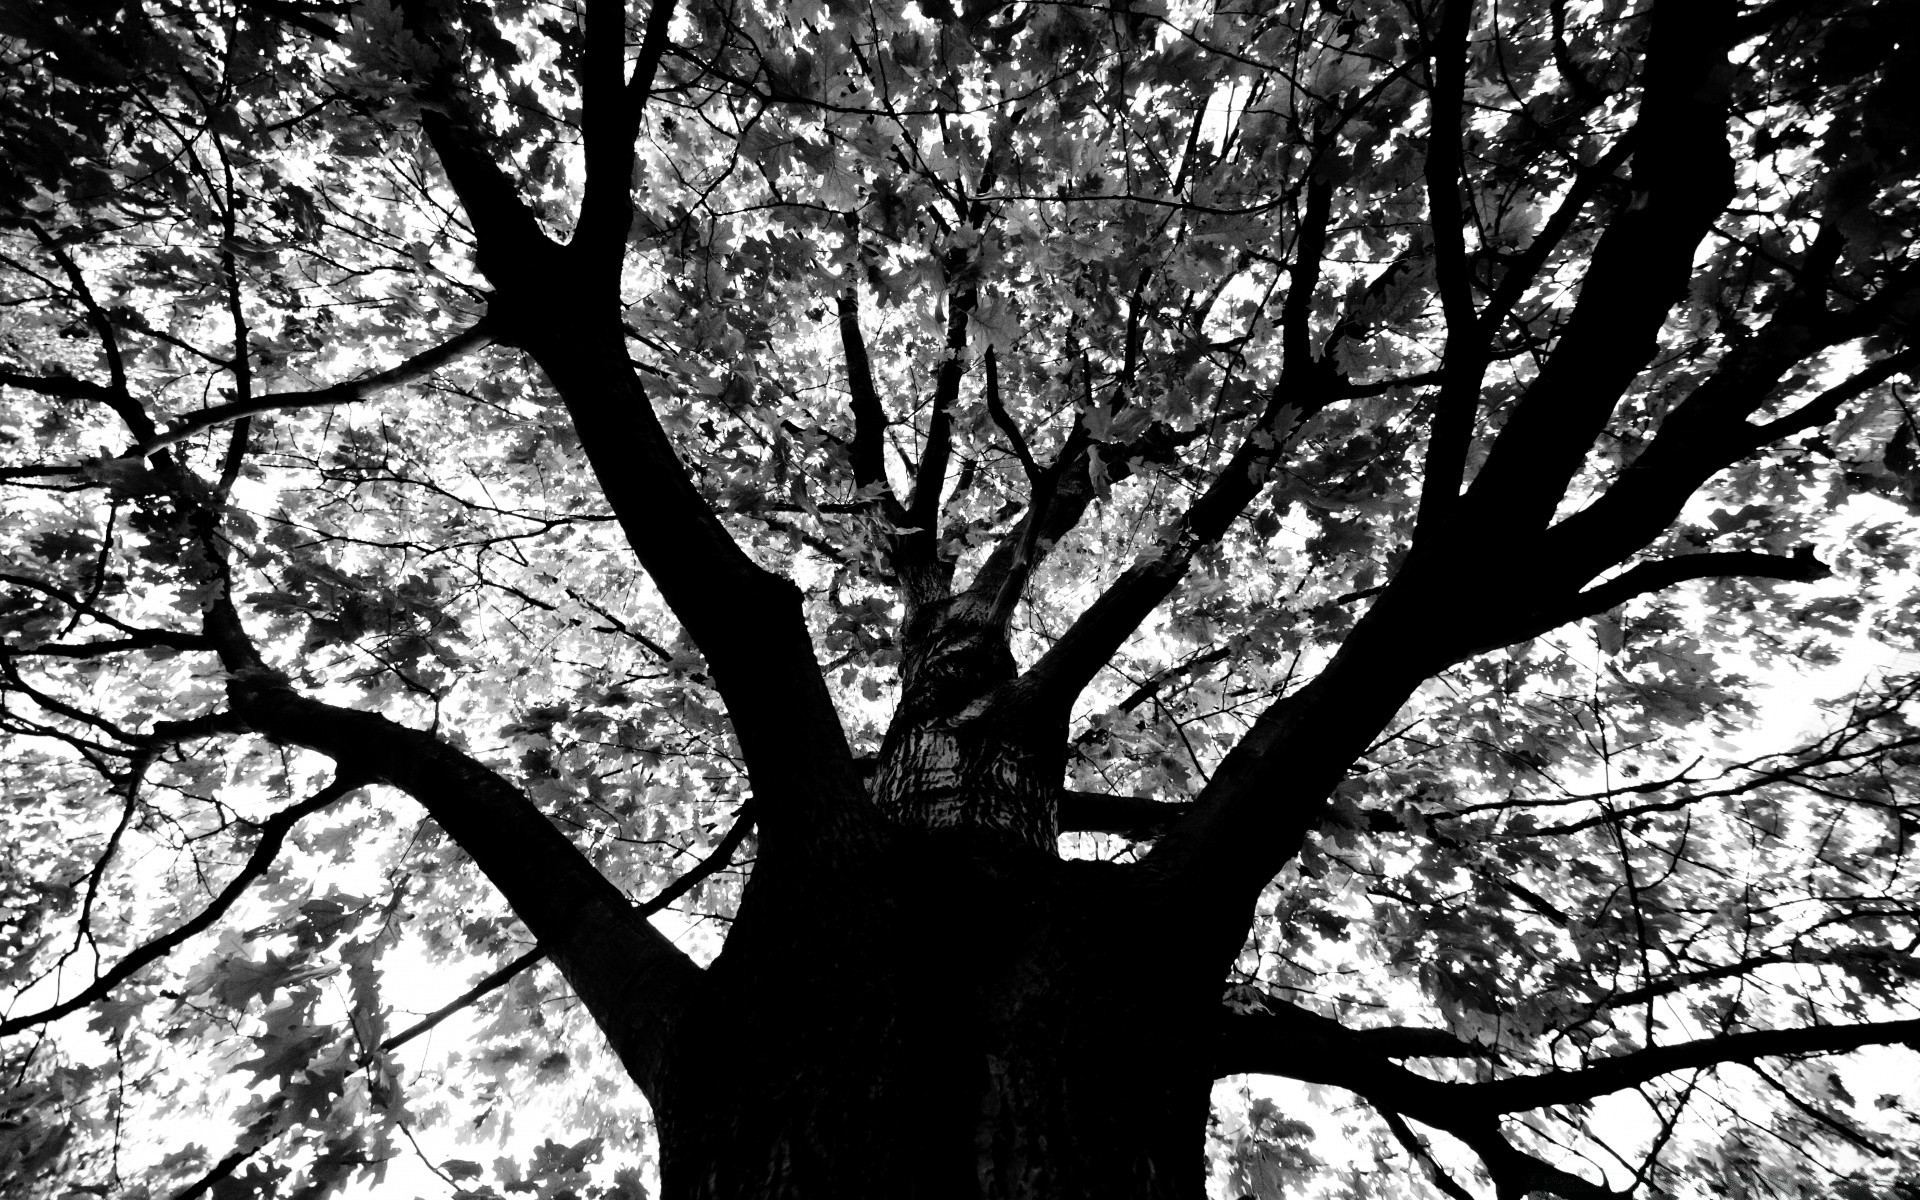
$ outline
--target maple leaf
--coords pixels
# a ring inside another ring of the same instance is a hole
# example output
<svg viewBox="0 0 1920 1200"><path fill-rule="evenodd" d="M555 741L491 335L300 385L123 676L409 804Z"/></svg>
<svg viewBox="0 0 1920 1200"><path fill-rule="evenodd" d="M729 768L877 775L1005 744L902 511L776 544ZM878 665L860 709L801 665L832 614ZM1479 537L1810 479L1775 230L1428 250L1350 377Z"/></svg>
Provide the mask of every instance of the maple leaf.
<svg viewBox="0 0 1920 1200"><path fill-rule="evenodd" d="M261 1053L258 1057L241 1062L239 1066L253 1070L255 1084L275 1078L285 1081L295 1074L306 1070L320 1049L336 1039L340 1033L334 1026L309 1024L303 1019L311 1006L293 1000L263 1012L264 1031L253 1036L252 1040Z"/></svg>
<svg viewBox="0 0 1920 1200"><path fill-rule="evenodd" d="M282 955L269 949L263 958L255 960L240 953L230 953L219 956L202 970L191 990L209 992L223 1003L235 1008L245 1008L249 1000L256 998L270 1003L275 992L331 975L339 969L334 965L310 962L303 954Z"/></svg>

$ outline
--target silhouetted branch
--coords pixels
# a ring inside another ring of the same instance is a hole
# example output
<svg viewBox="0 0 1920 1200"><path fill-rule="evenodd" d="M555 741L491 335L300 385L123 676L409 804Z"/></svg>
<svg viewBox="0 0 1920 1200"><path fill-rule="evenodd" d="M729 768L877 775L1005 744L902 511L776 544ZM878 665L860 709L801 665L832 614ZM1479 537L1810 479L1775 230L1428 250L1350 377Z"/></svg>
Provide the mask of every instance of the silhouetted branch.
<svg viewBox="0 0 1920 1200"><path fill-rule="evenodd" d="M378 1048L383 1052L391 1051L418 1037L512 980L523 971L548 957L543 947L536 947L503 965L483 978L461 995L401 1032L384 1040ZM748 806L744 805L728 833L700 863L676 879L653 898L636 909L636 915L643 918L663 910L729 864L754 824Z"/></svg>
<svg viewBox="0 0 1920 1200"><path fill-rule="evenodd" d="M1920 1019L1738 1032L1642 1049L1595 1061L1582 1068L1467 1083L1429 1079L1388 1061L1395 1052L1365 1043L1362 1031L1349 1031L1326 1018L1270 1004L1268 1012L1222 1013L1216 1076L1254 1071L1342 1087L1438 1128L1450 1128L1449 1120L1481 1118L1585 1102L1680 1071L1746 1062L1765 1057L1838 1054L1875 1045L1908 1044L1920 1041ZM1412 1057L1419 1052L1401 1047L1397 1056Z"/></svg>
<svg viewBox="0 0 1920 1200"><path fill-rule="evenodd" d="M1535 612L1515 624L1504 624L1486 648L1509 645L1580 619L1604 613L1635 598L1687 581L1714 578L1748 578L1810 583L1826 578L1832 571L1812 556L1811 549L1804 549L1792 557L1745 551L1699 553L1645 562L1541 612Z"/></svg>
<svg viewBox="0 0 1920 1200"><path fill-rule="evenodd" d="M1479 402L1480 368L1488 339L1475 310L1464 238L1462 136L1465 66L1473 6L1463 0L1449 0L1440 7L1438 29L1430 32L1424 50L1430 76L1429 107L1424 174L1433 246L1435 283L1446 325L1441 390L1433 405L1417 521L1423 530L1449 515L1457 500Z"/></svg>
<svg viewBox="0 0 1920 1200"><path fill-rule="evenodd" d="M214 406L186 416L166 432L145 440L129 452L129 457L146 457L178 443L200 431L261 413L333 406L369 399L385 390L419 380L492 339L484 319L468 329L384 371L363 378L309 391L270 394Z"/></svg>
<svg viewBox="0 0 1920 1200"><path fill-rule="evenodd" d="M897 525L905 521L905 514L887 479L884 463L884 436L887 420L874 380L872 365L859 320L857 292L850 288L836 297L839 325L854 419L851 455L855 486L860 489L877 488L883 513L887 520Z"/></svg>
<svg viewBox="0 0 1920 1200"><path fill-rule="evenodd" d="M1186 805L1146 798L1081 791L1065 791L1058 801L1058 825L1060 832L1092 832L1112 834L1140 841L1157 836L1186 812Z"/></svg>
<svg viewBox="0 0 1920 1200"><path fill-rule="evenodd" d="M985 353L985 373L986 406L990 417L1006 437L1030 484L1038 484L1042 476L1042 470L1034 459L1024 435L1006 408L1001 391L997 354L993 347L988 347Z"/></svg>
<svg viewBox="0 0 1920 1200"><path fill-rule="evenodd" d="M1257 420L1220 473L1159 540L1087 607L1041 658L1018 680L1013 701L1038 713L1068 705L1143 621L1179 584L1199 550L1219 540L1266 483L1268 469L1291 445L1292 438L1307 418L1339 399L1338 377L1313 357L1309 316L1328 234L1332 185L1318 173L1308 182L1287 295L1280 317L1284 346L1282 375Z"/></svg>
<svg viewBox="0 0 1920 1200"><path fill-rule="evenodd" d="M26 1016L0 1021L0 1038L59 1018L106 998L118 985L183 942L212 925L275 860L289 831L301 818L328 806L364 784L361 779L340 776L317 794L273 814L260 824L255 848L237 873L206 908L174 929L130 951L86 989L72 997Z"/></svg>
<svg viewBox="0 0 1920 1200"><path fill-rule="evenodd" d="M1694 251L1733 192L1734 172L1726 132L1733 6L1724 0L1654 8L1642 97L1634 130L1632 202L1614 216L1594 249L1571 316L1553 352L1513 409L1470 490L1477 516L1507 528L1543 528L1626 388L1654 353L1659 329L1691 277Z"/></svg>

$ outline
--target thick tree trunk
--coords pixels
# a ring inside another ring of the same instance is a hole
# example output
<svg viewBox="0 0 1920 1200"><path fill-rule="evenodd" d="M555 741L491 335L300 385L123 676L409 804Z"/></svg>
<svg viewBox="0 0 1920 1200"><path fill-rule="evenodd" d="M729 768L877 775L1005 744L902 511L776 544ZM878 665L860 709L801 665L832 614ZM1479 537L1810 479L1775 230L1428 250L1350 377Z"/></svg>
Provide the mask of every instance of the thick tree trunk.
<svg viewBox="0 0 1920 1200"><path fill-rule="evenodd" d="M676 1035L656 1103L668 1200L812 1197L1049 1198L1190 1198L1200 1196L1211 1060L1200 1040L1219 1004L1218 969L1174 961L1165 899L1102 864L1066 863L965 834L907 832L863 859L810 870L806 880L756 878L725 950ZM795 883L814 898L804 909L776 899Z"/></svg>
<svg viewBox="0 0 1920 1200"><path fill-rule="evenodd" d="M723 952L679 1025L654 1095L669 1199L860 1198L1186 1200L1200 1195L1213 1027L1224 963L1201 960L1156 872L1058 859L1054 844L1066 732L1060 722L1013 715L1003 701L1014 672L1002 630L972 620L964 602L926 607L906 628L901 700L875 769L866 821L808 853L762 854Z"/></svg>

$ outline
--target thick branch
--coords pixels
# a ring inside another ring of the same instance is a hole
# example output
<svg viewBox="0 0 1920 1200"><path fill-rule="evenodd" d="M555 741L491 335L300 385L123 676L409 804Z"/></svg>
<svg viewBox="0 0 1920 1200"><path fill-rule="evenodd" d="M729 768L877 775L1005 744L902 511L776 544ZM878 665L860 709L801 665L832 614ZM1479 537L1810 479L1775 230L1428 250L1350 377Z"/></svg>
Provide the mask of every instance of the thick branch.
<svg viewBox="0 0 1920 1200"><path fill-rule="evenodd" d="M1896 376L1906 376L1911 380L1920 368L1920 346L1910 346L1904 350L1872 363L1844 381L1825 390L1813 399L1782 416L1753 429L1750 438L1755 445L1763 445L1806 430L1823 426L1835 420L1844 406Z"/></svg>
<svg viewBox="0 0 1920 1200"><path fill-rule="evenodd" d="M1084 791L1066 791L1061 794L1058 803L1058 825L1060 832L1092 832L1112 834L1140 841L1157 836L1184 814L1187 805L1145 798Z"/></svg>
<svg viewBox="0 0 1920 1200"><path fill-rule="evenodd" d="M1464 238L1462 204L1462 107L1467 41L1473 6L1471 0L1447 0L1442 9L1437 39L1427 52L1432 81L1425 173L1436 282L1447 330L1442 357L1442 385L1433 407L1417 522L1422 529L1448 516L1458 497L1478 403L1487 339L1474 308Z"/></svg>
<svg viewBox="0 0 1920 1200"><path fill-rule="evenodd" d="M1689 280L1694 250L1732 194L1733 170L1725 130L1731 72L1726 62L1733 7L1724 0L1701 0L1697 3L1663 3L1654 8L1641 111L1634 132L1633 201L1615 216L1595 248L1565 334L1511 413L1470 491L1476 520L1507 528L1543 528L1625 389L1655 352L1659 329Z"/></svg>
<svg viewBox="0 0 1920 1200"><path fill-rule="evenodd" d="M884 462L886 415L875 384L871 361L859 321L857 292L850 287L836 298L838 317L854 419L851 455L855 486L863 491L870 488L878 489L883 515L896 525L905 521L905 514L887 479Z"/></svg>
<svg viewBox="0 0 1920 1200"><path fill-rule="evenodd" d="M729 864L753 826L752 815L744 805L727 834L700 863L673 881L654 897L636 910L635 915L644 918L662 911ZM508 982L524 970L547 957L546 947L536 947L500 967L476 983L463 994L399 1033L384 1040L379 1047L381 1051L390 1051L427 1032L445 1020Z"/></svg>
<svg viewBox="0 0 1920 1200"><path fill-rule="evenodd" d="M795 586L756 563L733 541L680 463L626 354L617 308L595 305L579 311L555 304L557 311L525 343L569 409L594 473L638 558L707 662L739 739L771 853L788 830L809 838L864 818L865 811L843 730L818 666Z"/></svg>
<svg viewBox="0 0 1920 1200"><path fill-rule="evenodd" d="M1388 1061L1395 1056L1486 1057L1490 1051L1439 1030L1413 1029L1349 1030L1331 1019L1269 997L1266 1011L1222 1013L1215 1074L1267 1073L1345 1088L1365 1098L1384 1114L1408 1116L1459 1137L1485 1161L1501 1197L1518 1197L1540 1189L1573 1200L1597 1200L1613 1195L1604 1188L1554 1167L1514 1147L1501 1132L1498 1113L1455 1100L1477 1085L1433 1081Z"/></svg>
<svg viewBox="0 0 1920 1200"><path fill-rule="evenodd" d="M438 52L438 62L427 78L412 81L422 100L420 123L475 232L478 266L498 288L513 279L531 287L556 280L556 244L550 239L489 146L488 135L457 73L461 35L449 25L445 11L426 0L404 0L401 6L409 31Z"/></svg>
<svg viewBox="0 0 1920 1200"><path fill-rule="evenodd" d="M1470 1089L1471 1103L1498 1112L1517 1112L1553 1105L1575 1104L1630 1088L1678 1071L1749 1062L1759 1058L1844 1053L1870 1046L1920 1043L1920 1020L1897 1021L1742 1032L1649 1048L1599 1061L1583 1069L1455 1086Z"/></svg>
<svg viewBox="0 0 1920 1200"><path fill-rule="evenodd" d="M1633 145L1631 136L1621 138L1596 162L1580 167L1560 204L1523 251L1504 260L1504 267L1480 316L1483 337L1489 342L1533 282L1548 259L1572 229L1587 205L1605 184L1616 179L1619 169L1627 161Z"/></svg>
<svg viewBox="0 0 1920 1200"><path fill-rule="evenodd" d="M0 386L13 387L60 399L80 399L105 402L113 395L112 390L100 384L64 375L40 376L7 369L0 369Z"/></svg>
<svg viewBox="0 0 1920 1200"><path fill-rule="evenodd" d="M988 623L1005 630L1032 574L1049 549L1075 527L1097 495L1087 461L1092 446L1083 415L1073 426L1053 462L1030 478L1028 509L1019 522L1002 536L968 586L970 601L986 611ZM1126 461L1110 464L1109 484L1131 472Z"/></svg>
<svg viewBox="0 0 1920 1200"><path fill-rule="evenodd" d="M78 659L98 658L106 655L151 649L212 649L205 641L192 635L182 635L162 630L148 630L136 636L75 643L46 643L7 652L15 656L39 656Z"/></svg>
<svg viewBox="0 0 1920 1200"><path fill-rule="evenodd" d="M1602 184L1613 179L1629 153L1632 137L1621 138L1598 162L1580 168L1562 201L1523 251L1507 259L1483 311L1473 317L1463 254L1459 284L1449 285L1444 254L1436 263L1447 322L1447 333L1424 468L1418 522L1420 532L1431 530L1450 516L1459 496L1479 408L1481 390L1498 331L1559 244L1563 241ZM1434 186L1435 163L1428 161L1430 195ZM1433 205L1437 233L1441 209ZM1458 145L1451 147L1457 173ZM1449 293L1453 285L1460 289L1458 299ZM1458 229L1459 217L1456 211L1452 228Z"/></svg>
<svg viewBox="0 0 1920 1200"><path fill-rule="evenodd" d="M1843 407L1896 376L1920 369L1920 348L1910 348L1878 360L1783 417L1757 427L1744 418L1763 403L1777 381L1818 344L1804 314L1779 313L1747 348L1727 360L1665 419L1655 439L1601 497L1555 526L1548 534L1549 560L1568 562L1570 578L1589 577L1621 561L1673 522L1696 489L1712 476L1766 443L1832 421Z"/></svg>
<svg viewBox="0 0 1920 1200"><path fill-rule="evenodd" d="M1328 1019L1286 1005L1269 1012L1222 1013L1215 1075L1251 1072L1274 1074L1351 1090L1384 1111L1399 1113L1459 1137L1484 1159L1502 1197L1542 1190L1573 1200L1613 1196L1607 1189L1554 1167L1514 1147L1499 1130L1499 1118L1505 1114L1586 1102L1675 1072L1750 1062L1763 1057L1839 1053L1876 1045L1920 1043L1920 1020L1735 1033L1628 1053L1575 1070L1471 1083L1435 1081L1388 1061L1391 1051L1365 1044L1359 1031L1348 1031Z"/></svg>
<svg viewBox="0 0 1920 1200"><path fill-rule="evenodd" d="M660 64L669 46L669 32L676 6L674 0L655 0L650 6L641 44L637 53L628 84L628 110L633 129L629 141L635 136L647 102L655 90L655 82Z"/></svg>
<svg viewBox="0 0 1920 1200"><path fill-rule="evenodd" d="M1455 1116L1467 1120L1586 1102L1674 1073L1772 1057L1843 1053L1875 1045L1910 1044L1920 1039L1920 1019L1733 1033L1625 1053L1578 1069L1468 1083L1433 1080L1386 1061L1389 1052L1363 1046L1351 1030L1304 1037L1302 1031L1325 1019L1310 1013L1304 1023L1297 1012L1222 1015L1216 1075L1250 1072L1267 1073L1341 1087L1445 1130Z"/></svg>
<svg viewBox="0 0 1920 1200"><path fill-rule="evenodd" d="M594 472L638 557L710 665L735 727L757 796L768 804L762 819L772 847L784 827L815 829L854 808L859 796L842 730L812 652L796 588L754 562L736 545L691 480L657 418L628 354L617 289L555 286L581 268L617 282L625 238L583 242L561 257L492 155L449 66L424 83L422 123L475 229L478 265L496 289L488 317L499 321L498 336L530 352L566 405ZM429 45L451 46L454 38L435 8L422 0L407 4L410 23ZM669 16L663 3L653 15L662 23ZM612 18L603 11L597 29Z"/></svg>
<svg viewBox="0 0 1920 1200"><path fill-rule="evenodd" d="M1606 610L1635 596L1688 579L1747 575L1790 580L1819 579L1826 569L1809 556L1781 557L1745 551L1684 556L1642 564L1586 592L1533 604L1502 596L1499 603L1464 603L1453 577L1439 570L1440 583L1419 577L1411 565L1382 593L1327 667L1304 688L1271 704L1215 770L1210 782L1153 852L1166 870L1194 878L1200 890L1240 913L1270 876L1297 851L1347 768L1423 679L1449 663ZM1243 935L1237 924L1224 931L1222 945ZM1518 591L1533 586L1523 577L1512 585Z"/></svg>
<svg viewBox="0 0 1920 1200"><path fill-rule="evenodd" d="M579 217L569 251L595 287L617 291L622 254L632 226L635 144L644 110L666 45L675 5L674 0L652 0L643 38L630 78L625 76L626 0L588 0L585 6L585 49L581 63L583 144L586 176Z"/></svg>
<svg viewBox="0 0 1920 1200"><path fill-rule="evenodd" d="M1805 549L1792 557L1745 551L1699 553L1641 563L1613 578L1564 600L1522 616L1519 620L1501 622L1492 636L1473 648L1474 652L1501 647L1534 637L1574 621L1598 615L1628 601L1685 581L1713 578L1754 578L1810 583L1827 577L1831 570Z"/></svg>
<svg viewBox="0 0 1920 1200"><path fill-rule="evenodd" d="M635 125L630 116L631 99L626 90L626 0L583 0L583 48L578 69L582 103L581 121L585 180L577 224L568 250L594 288L617 282L620 259L609 250L625 244L631 224Z"/></svg>
<svg viewBox="0 0 1920 1200"><path fill-rule="evenodd" d="M951 579L951 565L940 562L940 508L952 449L953 415L966 369L967 324L978 302L977 268L968 253L954 249L944 256L948 283L948 325L943 357L938 365L927 435L906 507L904 530L896 538L895 567L912 605L924 604L945 599Z"/></svg>
<svg viewBox="0 0 1920 1200"><path fill-rule="evenodd" d="M698 971L680 950L658 933L526 797L496 773L431 734L406 728L379 715L340 708L299 695L280 678L256 670L243 672L229 686L234 709L257 733L324 753L360 777L386 782L416 799L500 891L519 918L549 952L637 1082L650 1089L672 1024Z"/></svg>
<svg viewBox="0 0 1920 1200"><path fill-rule="evenodd" d="M1665 312L1687 283L1693 250L1732 187L1724 128L1727 75L1724 62L1726 3L1658 7L1636 144L1635 202L1615 218L1596 250L1568 332L1515 409L1470 491L1474 520L1455 523L1472 544L1421 542L1318 678L1269 707L1218 768L1186 817L1149 856L1197 886L1194 895L1228 907L1204 923L1219 921L1223 961L1238 947L1248 906L1274 870L1296 853L1346 769L1425 677L1481 647L1517 639L1523 618L1583 583L1550 558L1539 568L1510 555L1486 562L1487 528L1543 527L1619 396L1651 354ZM1432 636L1443 628L1465 635L1459 640ZM1481 581L1474 595L1461 589L1472 578Z"/></svg>
<svg viewBox="0 0 1920 1200"><path fill-rule="evenodd" d="M1392 1026L1352 1029L1337 1020L1268 994L1259 1001L1264 1011L1253 1014L1256 1020L1275 1023L1269 1035L1293 1040L1304 1053L1324 1055L1333 1060L1354 1052L1385 1058L1430 1057L1461 1058L1491 1058L1491 1048L1464 1040L1442 1029Z"/></svg>
<svg viewBox="0 0 1920 1200"><path fill-rule="evenodd" d="M1472 0L1444 0L1436 38L1425 48L1431 79L1424 173L1435 261L1436 283L1449 332L1470 333L1477 325L1466 258L1462 202L1462 107L1468 38L1473 10Z"/></svg>

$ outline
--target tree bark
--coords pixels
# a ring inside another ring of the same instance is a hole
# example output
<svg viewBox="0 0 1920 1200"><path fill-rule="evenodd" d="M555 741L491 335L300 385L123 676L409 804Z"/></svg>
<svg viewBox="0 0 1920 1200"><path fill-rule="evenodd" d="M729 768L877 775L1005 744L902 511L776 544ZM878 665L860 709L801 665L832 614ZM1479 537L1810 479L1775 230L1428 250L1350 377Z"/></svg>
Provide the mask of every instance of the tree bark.
<svg viewBox="0 0 1920 1200"><path fill-rule="evenodd" d="M1012 1198L1017 1197L1188 1198L1200 1196L1210 1074L1209 1017L1219 1005L1218 977L1179 957L1163 897L1137 873L1008 850L1004 841L979 833L909 831L813 883L808 909L756 903L757 877L721 957L703 977L671 1049L656 1111L662 1141L664 1194L669 1200L822 1197Z"/></svg>
<svg viewBox="0 0 1920 1200"><path fill-rule="evenodd" d="M861 837L817 841L811 854L761 854L722 954L699 982L674 1033L656 1093L665 1195L675 1200L830 1197L1006 1198L1039 1196L1187 1200L1202 1193L1203 1148L1223 966L1200 952L1166 880L1152 871L1058 859L1055 845L1065 729L1017 716L1004 628L972 621L964 600L927 605L905 631L903 694L870 783L872 823Z"/></svg>

